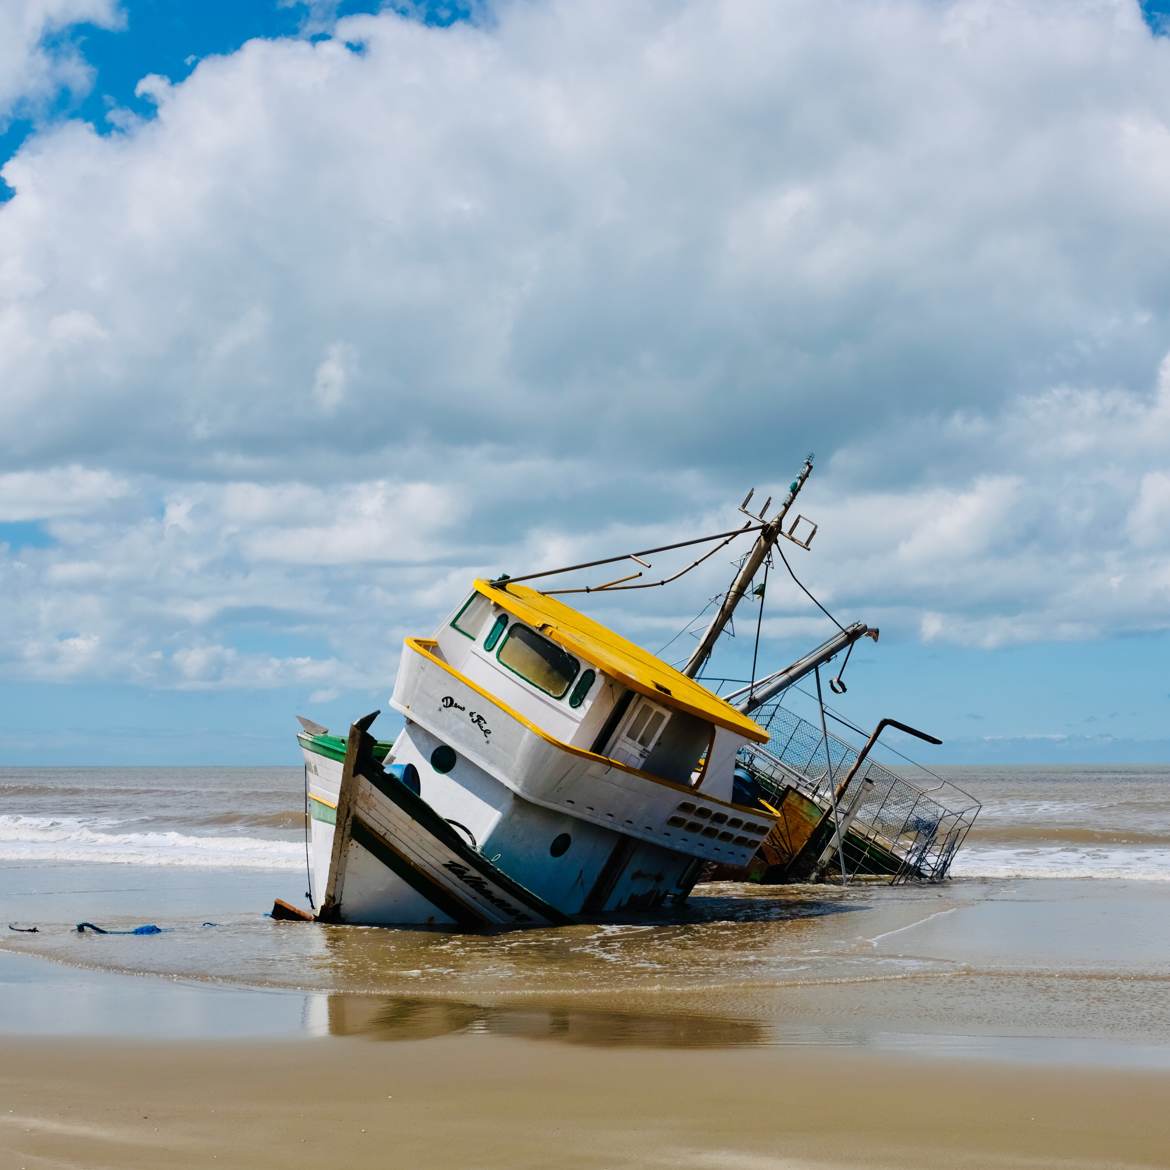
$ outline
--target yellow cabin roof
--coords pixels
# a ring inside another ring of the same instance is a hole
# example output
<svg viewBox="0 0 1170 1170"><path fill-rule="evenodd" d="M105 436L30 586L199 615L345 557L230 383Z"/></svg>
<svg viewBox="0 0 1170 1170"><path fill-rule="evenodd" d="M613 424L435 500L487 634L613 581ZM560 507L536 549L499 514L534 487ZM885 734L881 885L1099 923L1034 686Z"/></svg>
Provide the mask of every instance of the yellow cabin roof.
<svg viewBox="0 0 1170 1170"><path fill-rule="evenodd" d="M520 584L493 585L485 580L476 580L474 586L477 591L527 624L545 633L554 641L633 689L670 707L678 708L757 742L767 742L769 734L752 720L699 684L645 650L556 599Z"/></svg>

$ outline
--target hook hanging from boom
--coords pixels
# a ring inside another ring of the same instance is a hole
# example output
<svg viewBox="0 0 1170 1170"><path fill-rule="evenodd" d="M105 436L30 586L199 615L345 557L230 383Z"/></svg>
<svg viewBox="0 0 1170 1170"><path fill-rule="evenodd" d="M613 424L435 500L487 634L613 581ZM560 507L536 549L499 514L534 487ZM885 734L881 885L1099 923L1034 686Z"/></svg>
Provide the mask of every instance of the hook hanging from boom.
<svg viewBox="0 0 1170 1170"><path fill-rule="evenodd" d="M862 637L868 637L877 642L880 630L868 626L861 622L856 622L835 635L805 656L786 667L748 686L742 687L726 696L726 700L745 714L749 714L763 705L782 691L792 686L845 649L851 650L854 644Z"/></svg>

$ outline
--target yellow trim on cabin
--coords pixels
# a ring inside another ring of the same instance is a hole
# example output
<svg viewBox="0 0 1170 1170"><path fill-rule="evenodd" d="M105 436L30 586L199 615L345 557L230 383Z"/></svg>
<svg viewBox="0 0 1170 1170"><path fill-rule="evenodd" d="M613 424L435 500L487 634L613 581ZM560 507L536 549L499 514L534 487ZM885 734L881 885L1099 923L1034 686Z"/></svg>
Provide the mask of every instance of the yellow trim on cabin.
<svg viewBox="0 0 1170 1170"><path fill-rule="evenodd" d="M488 701L505 714L557 749L657 784L668 787L690 798L768 819L760 810L738 805L627 765L620 761L558 740L431 652L427 647L438 647L436 639L406 638L405 646L429 660Z"/></svg>
<svg viewBox="0 0 1170 1170"><path fill-rule="evenodd" d="M521 584L494 585L482 578L474 582L475 590L508 612L549 637L558 644L636 691L669 707L682 710L759 743L768 742L769 734L755 722L699 684L645 650L561 602Z"/></svg>
<svg viewBox="0 0 1170 1170"><path fill-rule="evenodd" d="M309 794L309 799L314 802L334 810L338 808L337 804L315 794L311 792Z"/></svg>

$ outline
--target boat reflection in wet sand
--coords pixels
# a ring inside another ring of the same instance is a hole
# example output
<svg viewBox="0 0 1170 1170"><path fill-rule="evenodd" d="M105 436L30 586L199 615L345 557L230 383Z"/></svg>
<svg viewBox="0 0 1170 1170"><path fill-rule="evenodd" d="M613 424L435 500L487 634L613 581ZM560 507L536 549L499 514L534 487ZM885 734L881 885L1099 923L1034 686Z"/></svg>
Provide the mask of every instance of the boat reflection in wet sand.
<svg viewBox="0 0 1170 1170"><path fill-rule="evenodd" d="M470 1031L594 1047L711 1048L755 1046L769 1042L770 1035L766 1025L752 1020L698 1013L639 1013L587 1008L476 1004L455 1000L359 995L331 994L314 999L306 1023L311 1031L336 1036L358 1036L381 1041L414 1041Z"/></svg>

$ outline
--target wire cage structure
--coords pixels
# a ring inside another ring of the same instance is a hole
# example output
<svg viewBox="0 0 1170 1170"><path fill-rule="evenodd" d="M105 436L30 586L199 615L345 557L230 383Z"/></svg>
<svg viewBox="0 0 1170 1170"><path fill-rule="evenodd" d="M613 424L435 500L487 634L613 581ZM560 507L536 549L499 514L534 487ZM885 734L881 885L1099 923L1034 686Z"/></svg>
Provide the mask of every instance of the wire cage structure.
<svg viewBox="0 0 1170 1170"><path fill-rule="evenodd" d="M805 880L836 872L845 881L860 877L884 877L895 883L910 881L938 882L943 880L981 809L980 801L954 784L923 769L924 781L914 782L868 756L850 778L861 749L790 711L778 700L760 709L755 718L770 731L770 743L742 748L737 762L759 789L765 801L783 814L782 825L790 823L789 811L796 808L807 825L816 825L802 838L798 832L780 852L787 853L787 880ZM793 873L792 866L802 853L806 864Z"/></svg>

